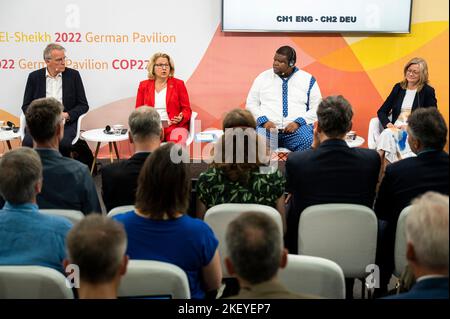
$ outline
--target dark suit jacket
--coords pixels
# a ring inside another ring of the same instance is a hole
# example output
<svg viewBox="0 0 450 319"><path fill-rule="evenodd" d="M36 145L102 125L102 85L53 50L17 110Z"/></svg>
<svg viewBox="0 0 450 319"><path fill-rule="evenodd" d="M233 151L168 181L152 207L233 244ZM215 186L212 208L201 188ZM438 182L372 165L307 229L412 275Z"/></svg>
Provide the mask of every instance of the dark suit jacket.
<svg viewBox="0 0 450 319"><path fill-rule="evenodd" d="M434 191L448 195L449 193L449 155L443 151L431 151L420 153L417 157L407 158L387 166L384 177L381 184L375 206L375 211L378 218L388 221L393 226L395 226L402 209L411 204L411 201L418 196L428 191Z"/></svg>
<svg viewBox="0 0 450 319"><path fill-rule="evenodd" d="M135 195L137 188L137 180L141 169L146 159L151 154L149 153L143 152L134 154L130 159L105 166L102 170L102 192L103 200L107 210L108 211L118 206L127 205L134 205L135 201Z"/></svg>
<svg viewBox="0 0 450 319"><path fill-rule="evenodd" d="M62 92L64 111L65 112L69 113L70 120L67 124L76 123L79 116L87 112L89 108L85 93L85 92L81 77L78 71L70 68L65 68L65 70L62 74ZM25 113L30 103L36 99L46 97L46 67L38 70L34 71L29 74L26 86L22 108L23 112Z"/></svg>
<svg viewBox="0 0 450 319"><path fill-rule="evenodd" d="M375 195L375 190L379 175L380 165L380 158L376 151L359 148L349 148L344 140L329 140L324 142L316 149L290 153L286 165L287 191L293 195L287 219L286 245L291 253L297 253L298 227L300 213L306 208L312 205L331 203L341 203L360 204L372 208Z"/></svg>
<svg viewBox="0 0 450 319"><path fill-rule="evenodd" d="M385 129L388 123L394 123L397 119L401 112L401 106L407 90L401 88L400 83L396 83L391 92L386 100L380 108L377 113L379 120ZM435 95L435 90L430 85L425 84L421 91L417 92L414 99L412 108L411 112L418 108L425 107L437 107L437 101ZM390 114L392 110L392 122L387 118Z"/></svg>
<svg viewBox="0 0 450 319"><path fill-rule="evenodd" d="M434 278L424 279L419 281L412 287L410 291L401 294L390 296L384 299L449 299L449 277L440 278Z"/></svg>

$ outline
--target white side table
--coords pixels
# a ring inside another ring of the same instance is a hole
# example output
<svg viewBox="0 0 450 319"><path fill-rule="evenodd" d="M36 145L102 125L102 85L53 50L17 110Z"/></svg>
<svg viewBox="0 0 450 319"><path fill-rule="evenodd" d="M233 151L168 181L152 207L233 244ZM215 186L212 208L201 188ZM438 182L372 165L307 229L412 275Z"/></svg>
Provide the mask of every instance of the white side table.
<svg viewBox="0 0 450 319"><path fill-rule="evenodd" d="M348 146L352 148L361 146L365 141L365 139L359 136L355 136L357 137L353 140L354 139L345 139L346 142Z"/></svg>
<svg viewBox="0 0 450 319"><path fill-rule="evenodd" d="M120 158L116 142L128 140L128 133L119 135L109 134L104 133L103 127L98 129L94 129L83 132L81 136L84 140L93 142L97 142L96 151L95 149L94 159L91 168L91 173L92 175L97 158L99 150L101 143L108 143L109 147L110 158L111 164L113 161L113 153L112 148L114 147L115 154L117 159L121 159Z"/></svg>
<svg viewBox="0 0 450 319"><path fill-rule="evenodd" d="M15 133L14 134L13 130L0 130L0 141L6 141L8 148L8 150L11 150L12 148L10 141L14 139L20 139L20 137L21 137L19 132Z"/></svg>

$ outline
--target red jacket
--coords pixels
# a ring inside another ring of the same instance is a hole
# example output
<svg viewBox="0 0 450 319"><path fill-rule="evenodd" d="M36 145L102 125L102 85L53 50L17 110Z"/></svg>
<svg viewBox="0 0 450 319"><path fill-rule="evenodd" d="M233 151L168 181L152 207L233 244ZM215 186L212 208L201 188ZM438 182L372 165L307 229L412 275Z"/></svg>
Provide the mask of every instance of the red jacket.
<svg viewBox="0 0 450 319"><path fill-rule="evenodd" d="M166 103L166 109L170 120L182 112L184 117L180 123L169 126L173 129L177 127L181 127L189 129L189 123L192 111L190 107L190 102L186 87L183 81L175 78L169 78L167 82ZM136 108L145 105L154 107L155 99L155 80L145 80L140 83L137 94L136 101Z"/></svg>

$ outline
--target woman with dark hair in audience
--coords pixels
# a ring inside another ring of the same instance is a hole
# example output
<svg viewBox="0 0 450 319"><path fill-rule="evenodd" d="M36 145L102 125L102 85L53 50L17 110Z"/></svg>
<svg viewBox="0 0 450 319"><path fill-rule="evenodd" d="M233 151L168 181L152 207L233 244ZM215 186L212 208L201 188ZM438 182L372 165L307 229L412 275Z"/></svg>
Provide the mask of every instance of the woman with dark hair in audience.
<svg viewBox="0 0 450 319"><path fill-rule="evenodd" d="M189 280L191 298L200 299L205 297L205 292L216 290L220 287L222 275L218 250L218 241L212 231L207 224L200 220L192 218L186 215L189 204L190 192L190 177L185 163L188 162L180 145L169 143L160 147L147 158L140 172L136 197L135 210L127 213L114 216L113 218L124 224L128 239L127 255L132 259L156 260L175 264L185 271Z"/></svg>
<svg viewBox="0 0 450 319"><path fill-rule="evenodd" d="M196 187L197 199L197 212L199 218L203 218L207 209L218 204L229 203L249 203L260 204L274 207L281 213L284 224L284 195L285 179L282 173L275 167L267 165L269 161L268 148L263 137L257 134L255 129L256 125L255 119L249 111L241 109L236 109L229 112L225 117L223 121L224 134L214 147L213 161L208 170L200 174Z"/></svg>
<svg viewBox="0 0 450 319"><path fill-rule="evenodd" d="M403 73L404 79L395 85L386 100L377 112L378 119L371 120L368 139L370 148L376 148L382 158L391 163L407 157L415 156L411 150L407 141L407 136L406 127L409 114L419 108L433 107L437 107L437 102L434 88L429 85L428 74L428 66L424 59L416 57L412 59L404 66Z"/></svg>

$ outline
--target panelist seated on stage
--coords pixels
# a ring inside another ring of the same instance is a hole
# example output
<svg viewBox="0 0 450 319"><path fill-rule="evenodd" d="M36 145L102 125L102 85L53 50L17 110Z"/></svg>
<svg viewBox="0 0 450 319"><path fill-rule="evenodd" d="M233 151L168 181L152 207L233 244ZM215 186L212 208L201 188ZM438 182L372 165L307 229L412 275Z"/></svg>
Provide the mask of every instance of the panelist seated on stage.
<svg viewBox="0 0 450 319"><path fill-rule="evenodd" d="M321 99L321 92L315 78L310 74L296 67L296 52L291 46L283 46L277 50L273 59L273 67L261 73L254 81L247 98L246 107L255 117L258 127L258 132L264 135L270 140L271 148L283 147L293 151L303 150L311 148L313 137L313 124L316 120L316 111Z"/></svg>
<svg viewBox="0 0 450 319"><path fill-rule="evenodd" d="M174 77L175 70L173 61L169 55L164 53L155 53L150 59L147 67L148 73L148 80L142 81L139 85L136 100L136 108L140 107L144 105L154 107L160 115L162 121L167 122L168 126L164 128L164 141L185 144L189 131L189 124L192 112L188 94L186 87L183 81Z"/></svg>
<svg viewBox="0 0 450 319"><path fill-rule="evenodd" d="M407 134L408 118L410 114L421 108L426 108L430 107L437 108L437 101L434 88L429 85L428 74L428 67L426 61L421 58L412 58L405 66L403 70L404 79L395 85L386 100L377 112L378 120L371 120L368 139L371 145L373 143L380 155L388 163L393 163L402 159L415 156L407 140Z"/></svg>
<svg viewBox="0 0 450 319"><path fill-rule="evenodd" d="M51 43L45 49L43 54L46 67L29 73L24 95L22 110L25 114L32 100L47 97L52 97L62 103L64 108L62 114L65 120L64 125L64 135L59 147L60 152L65 156L69 157L72 146L72 142L77 133L77 122L79 117L88 111L89 107L81 77L77 70L66 68L65 63L66 57L65 52L65 48L57 44ZM23 142L24 146L32 147L32 140L27 130Z"/></svg>
<svg viewBox="0 0 450 319"><path fill-rule="evenodd" d="M129 133L129 140L135 147L135 154L129 159L105 166L102 170L102 194L104 203L108 212L115 207L126 205L134 205L137 186L137 182L140 171L147 157L156 149L160 146L163 133L161 126L160 117L158 113L153 107L142 106L131 113L128 119Z"/></svg>
<svg viewBox="0 0 450 319"><path fill-rule="evenodd" d="M37 198L38 206L43 209L67 209L78 210L86 214L94 212L100 213L101 209L95 185L93 179L87 166L76 160L62 156L58 149L64 133L64 124L65 120L62 110L62 104L54 98L42 98L33 101L28 108L25 115L26 119L26 124L34 142L35 148L41 159L43 167L43 184L42 191Z"/></svg>

